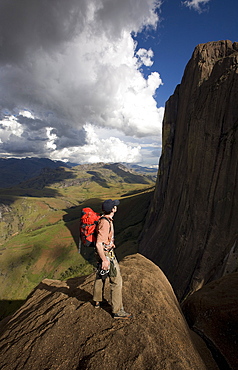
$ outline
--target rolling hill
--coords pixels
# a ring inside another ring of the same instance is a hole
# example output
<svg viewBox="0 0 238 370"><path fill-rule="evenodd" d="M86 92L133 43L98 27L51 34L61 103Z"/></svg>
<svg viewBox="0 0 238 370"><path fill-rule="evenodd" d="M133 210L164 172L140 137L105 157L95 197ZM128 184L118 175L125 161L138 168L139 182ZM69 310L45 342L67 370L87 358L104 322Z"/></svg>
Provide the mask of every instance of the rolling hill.
<svg viewBox="0 0 238 370"><path fill-rule="evenodd" d="M11 187L14 185L18 185L20 182L25 181L30 178L39 175L43 168L48 168L52 169L60 167L66 167L70 168L71 164L60 161L53 161L47 158L32 158L28 157L26 158L20 158L22 159L14 158L0 158L0 171L1 175L0 180L0 188L4 187L5 188Z"/></svg>
<svg viewBox="0 0 238 370"><path fill-rule="evenodd" d="M64 168L46 169L37 176L10 188L0 188L0 228L1 232L0 243L1 268L0 272L1 296L1 317L12 312L19 307L33 288L44 278L50 278L63 280L71 277L84 275L93 271L93 250L87 249L78 254L79 234L79 222L81 210L84 206L90 206L97 212L101 212L101 202L108 198L120 199L120 206L115 218L116 240L119 259L126 255L137 251L137 239L141 231L143 222L154 187L154 182L152 177L137 173L120 164L101 164L91 165L81 165L71 168Z"/></svg>

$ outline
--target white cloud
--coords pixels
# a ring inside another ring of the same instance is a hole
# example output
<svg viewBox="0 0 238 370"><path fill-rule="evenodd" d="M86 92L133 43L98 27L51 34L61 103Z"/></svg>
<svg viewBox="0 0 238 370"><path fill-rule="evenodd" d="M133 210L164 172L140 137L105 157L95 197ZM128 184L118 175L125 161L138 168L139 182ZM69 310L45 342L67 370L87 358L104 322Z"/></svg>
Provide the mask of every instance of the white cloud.
<svg viewBox="0 0 238 370"><path fill-rule="evenodd" d="M23 130L21 125L17 120L17 118L13 116L8 116L10 117L7 117L1 121L0 122L0 138L2 143L8 141L11 136L14 135L19 137L23 134Z"/></svg>
<svg viewBox="0 0 238 370"><path fill-rule="evenodd" d="M199 12L200 13L204 10L203 6L209 3L210 0L187 0L182 2L183 4L191 9L195 9L194 10Z"/></svg>
<svg viewBox="0 0 238 370"><path fill-rule="evenodd" d="M104 161L127 162L136 163L143 165L158 165L159 158L162 146L161 136L158 131L154 131L154 135L138 138L130 136L126 136L121 132L116 129L98 128L93 128L93 126L88 125L87 129L88 135L87 133L88 144L92 144L91 145L78 149L78 155L76 158L73 154L70 161L75 162L88 161L88 155L86 158L84 155L86 147L89 154L94 150L94 154L98 152L98 161ZM112 146L114 154L110 154ZM105 147L107 147L107 151L103 152Z"/></svg>
<svg viewBox="0 0 238 370"><path fill-rule="evenodd" d="M57 147L55 143L56 139L57 141L57 137L53 132L52 134L53 129L52 127L48 127L47 129L46 127L46 134L48 138L48 140L46 144L47 149L52 150L58 149L57 148Z"/></svg>
<svg viewBox="0 0 238 370"><path fill-rule="evenodd" d="M32 113L28 111L24 110L23 111L19 111L19 116L28 117L26 118L34 119L34 117Z"/></svg>
<svg viewBox="0 0 238 370"><path fill-rule="evenodd" d="M155 27L158 21L158 16L155 9L161 5L161 1L153 0L78 0L50 2L46 0L23 0L20 5L13 0L5 0L0 3L0 32L1 36L0 51L0 76L1 80L0 93L3 122L9 121L14 127L18 126L18 134L10 134L8 128L3 123L0 132L0 153L23 154L25 145L27 155L52 155L55 150L57 154L69 151L78 146L78 151L93 149L88 143L85 128L89 124L110 129L115 128L127 136L144 137L160 131L163 113L163 108L157 108L154 97L156 90L162 83L159 73L153 72L145 79L140 69L142 65L149 67L153 64L153 50L139 49L136 54L136 45L130 33L136 33L147 27ZM108 143L114 158L113 144L118 147L120 143L111 139ZM135 151L128 147L128 158L136 158ZM15 119L6 118L15 115Z"/></svg>
<svg viewBox="0 0 238 370"><path fill-rule="evenodd" d="M117 137L111 136L105 139L100 139L97 134L94 127L88 123L85 127L86 135L86 145L79 147L71 147L53 151L51 155L51 159L67 159L71 162L78 163L85 163L108 162L129 162L127 163L139 162L141 161L140 146L136 145L132 146L122 141Z"/></svg>
<svg viewBox="0 0 238 370"><path fill-rule="evenodd" d="M153 52L151 49L147 50L143 48L141 48L136 52L136 56L138 57L138 65L140 66L144 64L144 65L149 67L153 65L153 62L151 58L153 58L154 53Z"/></svg>

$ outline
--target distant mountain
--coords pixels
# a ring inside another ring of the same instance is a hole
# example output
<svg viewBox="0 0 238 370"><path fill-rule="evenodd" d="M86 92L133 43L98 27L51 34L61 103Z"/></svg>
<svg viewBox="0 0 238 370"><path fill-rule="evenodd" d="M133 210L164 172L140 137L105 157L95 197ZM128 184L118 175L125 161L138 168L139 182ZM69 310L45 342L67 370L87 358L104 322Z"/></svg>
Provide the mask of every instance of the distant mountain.
<svg viewBox="0 0 238 370"><path fill-rule="evenodd" d="M25 158L21 159L13 158L0 158L0 175L1 173L0 182L0 188L6 188L11 187L38 175L41 173L42 169L47 168L54 169L60 167L65 167L69 168L73 166L71 164L60 161L53 161L49 159L45 158Z"/></svg>
<svg viewBox="0 0 238 370"><path fill-rule="evenodd" d="M62 188L75 186L79 186L83 183L93 182L105 188L109 188L112 184L117 185L118 183L154 185L155 178L152 176L137 172L120 163L110 164L101 163L77 165L73 167L60 161L55 162L48 159L42 159L28 158L24 160L10 160L0 162L0 168L1 174L0 187L5 188L36 189L40 190L47 187Z"/></svg>
<svg viewBox="0 0 238 370"><path fill-rule="evenodd" d="M72 178L73 175L64 171L64 168L77 168L76 172L89 171L96 171L100 168L101 170L106 169L111 170L124 181L131 183L148 183L148 179L154 181L156 180L157 172L157 168L142 167L142 166L124 163L107 164L103 163L77 165L69 162L66 163L62 161L55 161L45 158L29 158L20 159L14 158L0 158L0 188L9 188L21 184L25 187L41 188L55 181L56 182L62 181L66 178ZM92 172L90 173L95 175L94 180L100 182L106 182L106 180L101 173L101 175ZM82 182L77 180L75 180L74 185Z"/></svg>
<svg viewBox="0 0 238 370"><path fill-rule="evenodd" d="M158 170L158 166L152 167L142 166L135 164L122 163L124 164L129 168L136 172L141 173L139 174L144 174L152 176L154 178L158 177L157 176Z"/></svg>

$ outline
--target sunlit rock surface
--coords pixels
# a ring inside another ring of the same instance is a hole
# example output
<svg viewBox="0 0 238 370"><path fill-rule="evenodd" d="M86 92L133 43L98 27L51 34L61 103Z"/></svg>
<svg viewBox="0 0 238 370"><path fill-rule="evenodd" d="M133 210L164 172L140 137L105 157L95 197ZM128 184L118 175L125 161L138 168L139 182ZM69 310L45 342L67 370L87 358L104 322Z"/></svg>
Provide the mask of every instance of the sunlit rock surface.
<svg viewBox="0 0 238 370"><path fill-rule="evenodd" d="M28 298L26 302L11 318L3 320L0 324L1 339L0 337L1 369L5 370L51 369L67 370L71 369L90 369L105 368L110 370L119 369L165 369L196 370L217 369L212 357L203 342L198 337L194 338L185 320L170 284L160 269L154 264L141 255L132 255L122 260L121 267L124 283L123 293L125 309L133 314L133 318L129 320L116 320L111 317L110 305L106 305L99 309L95 309L92 303L92 297L94 276L70 279L66 282L45 279L37 287ZM105 296L109 300L109 288L107 284Z"/></svg>

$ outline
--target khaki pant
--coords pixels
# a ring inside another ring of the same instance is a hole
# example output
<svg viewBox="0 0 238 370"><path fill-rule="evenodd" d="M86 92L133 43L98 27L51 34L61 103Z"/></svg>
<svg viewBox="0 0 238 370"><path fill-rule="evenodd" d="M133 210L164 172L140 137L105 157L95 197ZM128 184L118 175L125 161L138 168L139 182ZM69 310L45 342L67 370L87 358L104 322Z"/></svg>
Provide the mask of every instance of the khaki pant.
<svg viewBox="0 0 238 370"><path fill-rule="evenodd" d="M117 276L115 277L109 277L111 294L111 298L112 310L113 314L118 312L123 308L122 299L122 279L120 269L118 262L115 257L113 262L117 271ZM101 279L98 273L96 273L96 277L94 285L94 289L93 300L97 302L101 302L103 299L103 295L105 282L106 281Z"/></svg>

